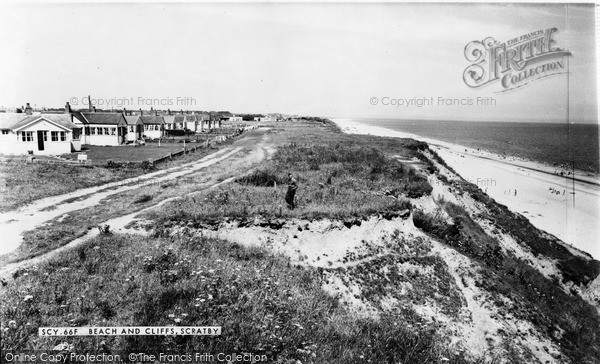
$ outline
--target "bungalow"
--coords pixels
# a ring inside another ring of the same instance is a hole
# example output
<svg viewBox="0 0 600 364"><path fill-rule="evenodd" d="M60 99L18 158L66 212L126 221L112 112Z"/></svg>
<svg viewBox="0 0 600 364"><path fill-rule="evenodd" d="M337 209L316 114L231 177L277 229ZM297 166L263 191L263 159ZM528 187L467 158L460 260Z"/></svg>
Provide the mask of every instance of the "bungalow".
<svg viewBox="0 0 600 364"><path fill-rule="evenodd" d="M220 128L221 126L221 115L217 113L212 113L210 114L209 127L211 129Z"/></svg>
<svg viewBox="0 0 600 364"><path fill-rule="evenodd" d="M254 117L254 121L265 122L273 122L277 120L272 116L267 115L267 116Z"/></svg>
<svg viewBox="0 0 600 364"><path fill-rule="evenodd" d="M241 116L231 115L227 120L230 122L241 123L243 121Z"/></svg>
<svg viewBox="0 0 600 364"><path fill-rule="evenodd" d="M209 123L210 119L210 115L207 113L203 113L196 115L196 116L198 123L198 131L203 132L201 131L208 130L210 127Z"/></svg>
<svg viewBox="0 0 600 364"><path fill-rule="evenodd" d="M196 115L185 115L185 129L187 129L196 132L198 129L198 124L197 120Z"/></svg>
<svg viewBox="0 0 600 364"><path fill-rule="evenodd" d="M164 135L165 124L163 116L150 116L142 115L140 117L143 123L144 127L144 136L148 138L156 139L158 138L162 138Z"/></svg>
<svg viewBox="0 0 600 364"><path fill-rule="evenodd" d="M185 117L182 115L163 115L163 117L165 125L165 129L168 130L183 130L185 127Z"/></svg>
<svg viewBox="0 0 600 364"><path fill-rule="evenodd" d="M140 116L138 115L126 115L125 117L127 124L128 129L127 138L128 142L134 142L138 140L142 139L144 129L144 125Z"/></svg>
<svg viewBox="0 0 600 364"><path fill-rule="evenodd" d="M115 146L127 143L127 122L123 113L109 112L72 112L73 123L84 128L84 144L95 145Z"/></svg>
<svg viewBox="0 0 600 364"><path fill-rule="evenodd" d="M44 114L30 115L23 113L4 113L0 115L0 154L23 154L56 155L68 153L81 150L81 143L80 141L81 129L71 122L71 116L68 114Z"/></svg>

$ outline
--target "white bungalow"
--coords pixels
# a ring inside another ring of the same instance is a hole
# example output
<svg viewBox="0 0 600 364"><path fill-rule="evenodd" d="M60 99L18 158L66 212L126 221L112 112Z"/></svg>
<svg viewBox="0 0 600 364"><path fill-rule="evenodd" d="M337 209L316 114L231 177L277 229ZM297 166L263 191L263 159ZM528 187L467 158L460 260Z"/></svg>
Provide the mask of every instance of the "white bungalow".
<svg viewBox="0 0 600 364"><path fill-rule="evenodd" d="M185 117L182 115L163 115L164 122L164 126L165 130L183 130L185 127Z"/></svg>
<svg viewBox="0 0 600 364"><path fill-rule="evenodd" d="M125 117L127 124L127 138L128 142L133 142L142 139L143 134L144 130L144 125L142 120L139 115L126 115Z"/></svg>
<svg viewBox="0 0 600 364"><path fill-rule="evenodd" d="M197 117L198 125L198 132L202 132L202 131L210 129L210 115L207 113L202 113L195 116Z"/></svg>
<svg viewBox="0 0 600 364"><path fill-rule="evenodd" d="M197 120L196 115L185 115L185 129L187 129L195 132L198 131L198 124Z"/></svg>
<svg viewBox="0 0 600 364"><path fill-rule="evenodd" d="M121 145L127 143L127 121L122 113L108 112L72 112L73 123L84 128L84 144L94 145L111 146Z"/></svg>
<svg viewBox="0 0 600 364"><path fill-rule="evenodd" d="M144 136L148 138L156 139L164 137L164 118L161 116L150 116L142 115L140 117L143 123L144 127Z"/></svg>
<svg viewBox="0 0 600 364"><path fill-rule="evenodd" d="M7 114L0 114L0 153L13 155L24 154L51 155L59 155L81 150L81 143L80 141L81 129L72 122L70 114L44 114L30 115L23 113L11 113Z"/></svg>

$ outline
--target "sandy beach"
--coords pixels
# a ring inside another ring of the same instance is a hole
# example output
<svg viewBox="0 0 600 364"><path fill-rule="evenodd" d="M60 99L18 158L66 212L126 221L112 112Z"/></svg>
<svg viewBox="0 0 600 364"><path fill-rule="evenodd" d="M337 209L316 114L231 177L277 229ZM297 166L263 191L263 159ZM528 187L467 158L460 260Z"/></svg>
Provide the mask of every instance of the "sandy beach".
<svg viewBox="0 0 600 364"><path fill-rule="evenodd" d="M600 185L598 179L588 176L577 176L575 181L569 176L561 176L554 173L556 168L539 163L500 155L398 131L362 124L351 119L331 119L347 133L410 138L426 142L457 172L465 179L477 185L493 199L528 218L534 226L559 238L570 245L590 254L596 259L600 259L600 226L599 221L600 203Z"/></svg>

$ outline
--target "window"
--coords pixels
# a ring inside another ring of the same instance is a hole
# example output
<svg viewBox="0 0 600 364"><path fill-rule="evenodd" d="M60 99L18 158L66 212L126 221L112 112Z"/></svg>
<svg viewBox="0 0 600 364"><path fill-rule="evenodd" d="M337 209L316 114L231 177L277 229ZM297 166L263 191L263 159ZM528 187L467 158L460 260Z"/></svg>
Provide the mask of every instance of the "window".
<svg viewBox="0 0 600 364"><path fill-rule="evenodd" d="M85 127L85 135L90 135L90 127ZM95 134L95 129L94 132Z"/></svg>
<svg viewBox="0 0 600 364"><path fill-rule="evenodd" d="M81 135L81 129L73 129L73 139L75 140L79 140Z"/></svg>
<svg viewBox="0 0 600 364"><path fill-rule="evenodd" d="M110 128L110 135L116 135L116 129L117 128L114 127Z"/></svg>
<svg viewBox="0 0 600 364"><path fill-rule="evenodd" d="M51 131L51 141L58 141L58 132L56 131Z"/></svg>
<svg viewBox="0 0 600 364"><path fill-rule="evenodd" d="M92 135L96 135L96 129L97 128L93 127L91 128L90 129L90 134Z"/></svg>
<svg viewBox="0 0 600 364"><path fill-rule="evenodd" d="M28 131L26 132L21 132L22 140L22 141L27 142L33 141L33 131Z"/></svg>
<svg viewBox="0 0 600 364"><path fill-rule="evenodd" d="M103 128L99 127L97 129L97 134L99 135L103 135Z"/></svg>
<svg viewBox="0 0 600 364"><path fill-rule="evenodd" d="M134 132L134 126L132 126L134 125L130 126L129 130L130 132Z"/></svg>
<svg viewBox="0 0 600 364"><path fill-rule="evenodd" d="M62 141L66 141L66 133L65 131L61 131L60 134L60 140Z"/></svg>
<svg viewBox="0 0 600 364"><path fill-rule="evenodd" d="M48 131L43 131L43 141L48 141Z"/></svg>
<svg viewBox="0 0 600 364"><path fill-rule="evenodd" d="M104 127L104 135L110 135L109 130L109 128L108 127Z"/></svg>
<svg viewBox="0 0 600 364"><path fill-rule="evenodd" d="M2 130L2 135L8 135L9 134L9 130Z"/></svg>

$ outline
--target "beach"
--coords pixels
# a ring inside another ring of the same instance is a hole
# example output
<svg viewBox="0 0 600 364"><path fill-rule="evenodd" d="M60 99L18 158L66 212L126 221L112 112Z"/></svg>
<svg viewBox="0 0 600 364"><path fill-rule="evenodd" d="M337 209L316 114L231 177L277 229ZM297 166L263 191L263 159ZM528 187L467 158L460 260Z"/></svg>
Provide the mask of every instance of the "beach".
<svg viewBox="0 0 600 364"><path fill-rule="evenodd" d="M366 134L403 138L410 138L426 142L459 174L466 180L475 184L483 191L500 203L506 205L509 209L526 217L536 227L557 237L571 246L590 254L596 259L600 259L600 224L598 223L600 210L600 186L597 178L590 176L562 176L555 173L556 168L542 163L504 156L416 135L364 124L345 118L332 119L345 133Z"/></svg>

